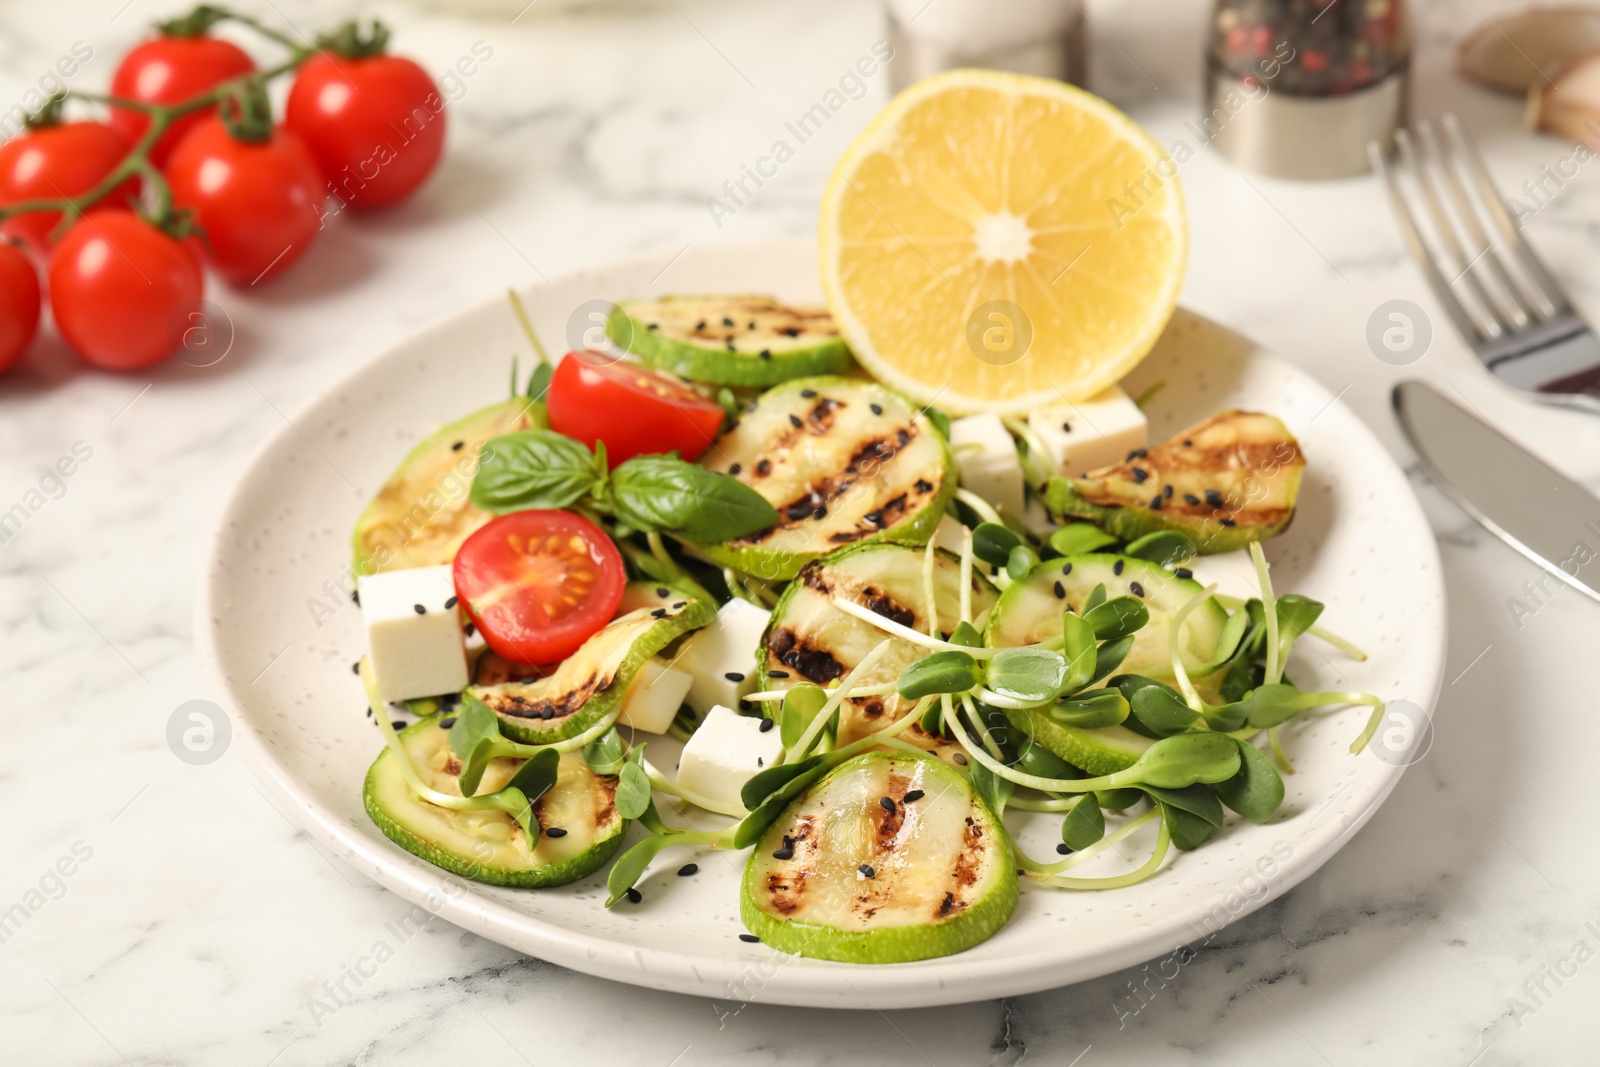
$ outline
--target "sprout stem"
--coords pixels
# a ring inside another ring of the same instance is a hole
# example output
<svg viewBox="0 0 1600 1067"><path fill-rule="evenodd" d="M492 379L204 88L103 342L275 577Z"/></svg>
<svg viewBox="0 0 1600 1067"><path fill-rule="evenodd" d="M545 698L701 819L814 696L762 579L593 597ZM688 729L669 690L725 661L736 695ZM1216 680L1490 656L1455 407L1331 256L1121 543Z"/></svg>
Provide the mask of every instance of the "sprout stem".
<svg viewBox="0 0 1600 1067"><path fill-rule="evenodd" d="M976 659L984 659L993 657L999 650L991 648L972 648L933 638L877 614L848 600L834 600L832 606L893 636L902 638L913 643L939 651L955 650L967 653Z"/></svg>

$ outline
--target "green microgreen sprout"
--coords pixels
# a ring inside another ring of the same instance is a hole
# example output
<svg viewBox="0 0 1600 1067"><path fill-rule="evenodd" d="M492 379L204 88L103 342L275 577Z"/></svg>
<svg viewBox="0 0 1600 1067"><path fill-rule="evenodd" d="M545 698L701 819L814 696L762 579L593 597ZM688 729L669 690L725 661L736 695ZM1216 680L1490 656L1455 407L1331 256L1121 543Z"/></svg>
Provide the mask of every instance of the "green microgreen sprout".
<svg viewBox="0 0 1600 1067"><path fill-rule="evenodd" d="M504 737L500 730L498 716L469 691L463 696L462 705L450 730L449 741L452 751L463 761L458 784L464 796L474 795L491 759L500 757L529 759L543 751L559 753L583 749L612 729L623 708L619 705L578 735L549 744L532 745L516 742Z"/></svg>

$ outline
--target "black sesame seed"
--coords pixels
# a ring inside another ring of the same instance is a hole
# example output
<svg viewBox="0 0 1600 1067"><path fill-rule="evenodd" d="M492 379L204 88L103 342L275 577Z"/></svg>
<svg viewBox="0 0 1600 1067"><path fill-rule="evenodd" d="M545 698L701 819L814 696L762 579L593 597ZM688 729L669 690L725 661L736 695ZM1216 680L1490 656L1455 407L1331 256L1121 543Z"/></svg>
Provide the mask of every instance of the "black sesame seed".
<svg viewBox="0 0 1600 1067"><path fill-rule="evenodd" d="M1136 597L1143 597L1145 593L1144 589L1140 583L1136 581L1130 583L1130 590Z"/></svg>
<svg viewBox="0 0 1600 1067"><path fill-rule="evenodd" d="M1125 567L1125 561L1119 558L1113 565L1113 573L1116 575L1121 575Z"/></svg>
<svg viewBox="0 0 1600 1067"><path fill-rule="evenodd" d="M968 760L964 753L957 752L953 754L951 758L953 763L961 766L965 766L968 764Z"/></svg>
<svg viewBox="0 0 1600 1067"><path fill-rule="evenodd" d="M925 794L923 790L915 789L906 793L903 798L903 803L911 803L921 799Z"/></svg>
<svg viewBox="0 0 1600 1067"><path fill-rule="evenodd" d="M760 721L759 731L763 733L770 731L774 727L775 723L773 719L769 718L762 718Z"/></svg>
<svg viewBox="0 0 1600 1067"><path fill-rule="evenodd" d="M786 861L792 859L794 855L794 851L792 847L785 847L774 851L772 854L772 858L782 861Z"/></svg>
<svg viewBox="0 0 1600 1067"><path fill-rule="evenodd" d="M889 814L894 814L896 810L895 802L890 796L881 796L879 802L880 806L886 810Z"/></svg>
<svg viewBox="0 0 1600 1067"><path fill-rule="evenodd" d="M794 428L800 428L803 426L803 422L798 416L791 413L788 417L791 424Z"/></svg>
<svg viewBox="0 0 1600 1067"><path fill-rule="evenodd" d="M730 335L725 342L725 348L729 351L736 351L736 346L733 338Z"/></svg>
<svg viewBox="0 0 1600 1067"><path fill-rule="evenodd" d="M741 712L754 710L754 706L751 701L745 698L740 698L738 701L738 707Z"/></svg>
<svg viewBox="0 0 1600 1067"><path fill-rule="evenodd" d="M813 519L820 520L826 517L828 512L826 507L820 506L812 510L811 515Z"/></svg>
<svg viewBox="0 0 1600 1067"><path fill-rule="evenodd" d="M759 943L759 938L755 935L747 933L742 933L738 935L739 940L748 943Z"/></svg>
<svg viewBox="0 0 1600 1067"><path fill-rule="evenodd" d="M426 607L419 603L413 605L415 613L419 615L425 615L427 611Z"/></svg>
<svg viewBox="0 0 1600 1067"><path fill-rule="evenodd" d="M1162 510L1164 502L1162 496L1158 492L1152 499L1149 505L1152 510Z"/></svg>
<svg viewBox="0 0 1600 1067"><path fill-rule="evenodd" d="M1148 454L1147 450L1142 448L1130 451L1126 456L1126 460L1130 462L1135 459L1144 457Z"/></svg>
<svg viewBox="0 0 1600 1067"><path fill-rule="evenodd" d="M466 636L470 637L474 635L475 631L475 625L471 622L467 622L464 627L464 632Z"/></svg>
<svg viewBox="0 0 1600 1067"><path fill-rule="evenodd" d="M738 672L725 672L724 676L729 682L740 683L745 680L745 674Z"/></svg>
<svg viewBox="0 0 1600 1067"><path fill-rule="evenodd" d="M902 447L906 446L910 440L910 436L909 431L905 429L900 429L897 434L897 438L898 444Z"/></svg>
<svg viewBox="0 0 1600 1067"><path fill-rule="evenodd" d="M667 609L663 608L657 608L650 612L651 617L659 619L667 617Z"/></svg>
<svg viewBox="0 0 1600 1067"><path fill-rule="evenodd" d="M559 827L553 827L545 830L545 835L552 838L561 838L569 834L567 829Z"/></svg>
<svg viewBox="0 0 1600 1067"><path fill-rule="evenodd" d="M756 474L764 476L770 472L771 468L771 461L767 459L763 459L758 462L756 469Z"/></svg>
<svg viewBox="0 0 1600 1067"><path fill-rule="evenodd" d="M1219 520L1220 524L1226 527L1232 527L1236 525L1236 521L1231 518L1223 518Z"/></svg>
<svg viewBox="0 0 1600 1067"><path fill-rule="evenodd" d="M630 887L626 892L627 900L631 903L636 904L642 902L642 893L635 888Z"/></svg>
<svg viewBox="0 0 1600 1067"><path fill-rule="evenodd" d="M687 606L687 601L680 600L680 601L675 602L670 606L674 610L679 610Z"/></svg>
<svg viewBox="0 0 1600 1067"><path fill-rule="evenodd" d="M766 672L768 678L773 678L778 679L791 677L789 672L781 669L771 669Z"/></svg>
<svg viewBox="0 0 1600 1067"><path fill-rule="evenodd" d="M659 330L661 324L652 322L647 324L647 331L654 331Z"/></svg>
<svg viewBox="0 0 1600 1067"><path fill-rule="evenodd" d="M875 878L875 871L869 864L863 864L858 867L859 874L865 878L870 879Z"/></svg>
<svg viewBox="0 0 1600 1067"><path fill-rule="evenodd" d="M453 595L444 602L444 608L448 610L456 607L459 602L458 597Z"/></svg>
<svg viewBox="0 0 1600 1067"><path fill-rule="evenodd" d="M408 728L410 724L406 721L397 719L393 721L392 726L397 731L403 731Z"/></svg>
<svg viewBox="0 0 1600 1067"><path fill-rule="evenodd" d="M438 723L439 728L444 729L450 729L456 723L456 718L452 716L440 719Z"/></svg>
<svg viewBox="0 0 1600 1067"><path fill-rule="evenodd" d="M1055 849L1058 854L1065 855L1069 855L1074 851L1071 847L1064 843L1060 843L1055 846Z"/></svg>
<svg viewBox="0 0 1600 1067"><path fill-rule="evenodd" d="M933 489L933 485L929 482L923 479L918 479L914 484L914 488L921 493L930 493Z"/></svg>
<svg viewBox="0 0 1600 1067"><path fill-rule="evenodd" d="M1064 586L1060 581L1056 581L1053 586L1054 595L1055 595L1057 599L1065 599L1066 593Z"/></svg>
<svg viewBox="0 0 1600 1067"><path fill-rule="evenodd" d="M765 360L769 360L773 357L770 349L762 349L758 354L759 358Z"/></svg>
<svg viewBox="0 0 1600 1067"><path fill-rule="evenodd" d="M464 441L456 441L451 446L451 451L460 451L464 446Z"/></svg>
<svg viewBox="0 0 1600 1067"><path fill-rule="evenodd" d="M357 590L351 592L350 598L352 602L359 606L360 604L359 591Z"/></svg>
<svg viewBox="0 0 1600 1067"><path fill-rule="evenodd" d="M782 836L782 841L783 847L792 850L794 847L794 838L791 836L786 834Z"/></svg>
<svg viewBox="0 0 1600 1067"><path fill-rule="evenodd" d="M1144 469L1134 465L1131 469L1131 476L1135 484L1140 484L1148 479L1149 473Z"/></svg>
<svg viewBox="0 0 1600 1067"><path fill-rule="evenodd" d="M730 465L728 472L731 475L738 475L742 469L742 465L736 462Z"/></svg>
<svg viewBox="0 0 1600 1067"><path fill-rule="evenodd" d="M815 389L806 388L801 391L800 395L804 398L810 399L814 398L818 395Z"/></svg>
<svg viewBox="0 0 1600 1067"><path fill-rule="evenodd" d="M756 330L756 324L753 320L747 323L747 329L752 330Z"/></svg>
<svg viewBox="0 0 1600 1067"><path fill-rule="evenodd" d="M366 710L366 715L369 719L373 717L373 711L369 706Z"/></svg>
<svg viewBox="0 0 1600 1067"><path fill-rule="evenodd" d="M731 327L735 325L734 321L731 317L725 316L722 321L724 326Z"/></svg>
<svg viewBox="0 0 1600 1067"><path fill-rule="evenodd" d="M360 662L359 660L351 664L351 670L353 674L359 674L360 668Z"/></svg>
<svg viewBox="0 0 1600 1067"><path fill-rule="evenodd" d="M676 874L681 877L687 877L692 876L697 873L699 869L696 863L691 862L680 867Z"/></svg>
<svg viewBox="0 0 1600 1067"><path fill-rule="evenodd" d="M1208 489L1203 493L1207 504L1213 507L1224 507L1224 500L1221 493L1215 489Z"/></svg>
<svg viewBox="0 0 1600 1067"><path fill-rule="evenodd" d="M1179 567L1174 570L1175 576L1184 579L1191 579L1193 576L1193 572L1189 568Z"/></svg>
<svg viewBox="0 0 1600 1067"><path fill-rule="evenodd" d="M552 706L543 708L540 714L540 718L544 720L550 720L556 718L556 711L555 707ZM536 679L530 679L527 681L532 681Z"/></svg>
<svg viewBox="0 0 1600 1067"><path fill-rule="evenodd" d="M1071 423L1064 420L1061 424L1061 428L1064 433L1072 433Z"/></svg>
<svg viewBox="0 0 1600 1067"><path fill-rule="evenodd" d="M883 409L881 405L877 403L871 403L869 407L873 414L881 416L883 413Z"/></svg>
<svg viewBox="0 0 1600 1067"><path fill-rule="evenodd" d="M539 675L533 675L527 676L518 679L519 683L524 684L531 684L540 680Z"/></svg>
<svg viewBox="0 0 1600 1067"><path fill-rule="evenodd" d="M1172 485L1169 484L1163 487L1163 496L1168 499L1172 498L1174 491Z"/></svg>
<svg viewBox="0 0 1600 1067"><path fill-rule="evenodd" d="M1192 440L1188 439L1184 439L1182 442L1183 447L1192 447Z"/></svg>
<svg viewBox="0 0 1600 1067"><path fill-rule="evenodd" d="M1072 572L1073 564L1069 562L1062 566L1061 573L1064 575L1068 575Z"/></svg>
<svg viewBox="0 0 1600 1067"><path fill-rule="evenodd" d="M1186 504L1193 505L1198 505L1200 502L1199 498L1194 495L1189 493L1183 494L1183 499Z"/></svg>
<svg viewBox="0 0 1600 1067"><path fill-rule="evenodd" d="M703 331L708 323L704 320L700 320L696 325L695 329L698 333L698 331Z"/></svg>

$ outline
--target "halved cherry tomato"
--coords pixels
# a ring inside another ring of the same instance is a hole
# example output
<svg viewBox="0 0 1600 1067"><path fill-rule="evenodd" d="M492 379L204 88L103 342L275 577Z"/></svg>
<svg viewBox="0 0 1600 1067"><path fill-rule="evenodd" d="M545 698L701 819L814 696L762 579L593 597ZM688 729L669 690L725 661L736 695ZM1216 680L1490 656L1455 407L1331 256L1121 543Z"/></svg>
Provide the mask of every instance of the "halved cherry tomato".
<svg viewBox="0 0 1600 1067"><path fill-rule="evenodd" d="M72 198L87 192L105 178L130 151L131 141L108 124L92 121L76 121L33 128L0 146L0 206L31 200ZM49 235L61 218L60 212L29 212L7 220L1 228L5 234L24 240L42 256L49 254ZM139 180L131 178L101 202L106 206L122 206L139 191Z"/></svg>
<svg viewBox="0 0 1600 1067"><path fill-rule="evenodd" d="M167 172L175 206L192 208L204 232L201 243L206 261L233 285L249 286L283 272L305 253L321 229L321 207L327 195L318 166L299 136L281 126L272 130L270 138L261 142L242 141L233 136L219 117L208 118L188 132L169 157Z"/></svg>
<svg viewBox="0 0 1600 1067"><path fill-rule="evenodd" d="M253 71L256 65L246 51L228 41L206 35L182 36L164 34L135 46L124 56L112 78L111 95L150 104L177 104L214 88L222 82ZM170 125L150 151L150 160L159 168L184 134L216 109L211 106L180 117ZM149 126L149 116L144 112L121 108L111 109L110 123L131 142L137 141Z"/></svg>
<svg viewBox="0 0 1600 1067"><path fill-rule="evenodd" d="M34 268L20 249L0 240L0 372L4 372L20 360L36 332L41 310L40 286Z"/></svg>
<svg viewBox="0 0 1600 1067"><path fill-rule="evenodd" d="M555 368L546 399L551 428L593 447L597 440L605 442L610 467L637 455L676 451L686 460L695 461L714 441L726 415L721 407L676 379L595 351L570 352Z"/></svg>
<svg viewBox="0 0 1600 1067"><path fill-rule="evenodd" d="M93 365L112 370L133 370L147 367L169 356L183 339L183 309L198 302L203 294L203 275L197 258L184 245L127 209L94 209L74 223L52 253L48 275L51 307L58 328L71 347Z"/></svg>
<svg viewBox="0 0 1600 1067"><path fill-rule="evenodd" d="M547 665L565 659L612 619L620 603L626 582L623 561L614 543L600 528L578 515L560 510L526 510L499 516L473 533L458 550L453 566L453 580L462 605L478 627L490 649L509 660Z"/></svg>

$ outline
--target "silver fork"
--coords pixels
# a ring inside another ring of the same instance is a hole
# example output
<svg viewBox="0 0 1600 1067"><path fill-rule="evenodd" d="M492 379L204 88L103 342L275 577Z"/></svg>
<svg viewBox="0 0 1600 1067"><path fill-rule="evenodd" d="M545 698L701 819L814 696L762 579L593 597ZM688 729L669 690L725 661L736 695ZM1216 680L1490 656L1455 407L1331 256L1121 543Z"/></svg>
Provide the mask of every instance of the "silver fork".
<svg viewBox="0 0 1600 1067"><path fill-rule="evenodd" d="M1493 184L1479 152L1454 114L1443 115L1443 138L1427 120L1416 124L1416 139L1405 128L1395 132L1393 156L1374 140L1367 145L1374 169L1383 178L1404 239L1435 296L1483 365L1500 381L1537 400L1600 412L1600 340L1578 314L1522 235Z"/></svg>

